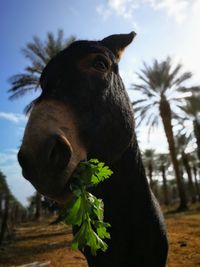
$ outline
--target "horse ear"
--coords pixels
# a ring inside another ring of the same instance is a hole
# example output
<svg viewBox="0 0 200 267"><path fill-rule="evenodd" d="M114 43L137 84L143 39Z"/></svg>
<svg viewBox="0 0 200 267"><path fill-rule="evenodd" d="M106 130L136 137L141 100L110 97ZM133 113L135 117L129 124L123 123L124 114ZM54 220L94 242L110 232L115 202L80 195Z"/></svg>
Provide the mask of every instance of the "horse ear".
<svg viewBox="0 0 200 267"><path fill-rule="evenodd" d="M105 38L101 41L102 45L106 47L113 52L117 59L119 61L123 52L127 46L131 43L136 35L136 33L134 32L132 32L128 34L121 34L111 35Z"/></svg>

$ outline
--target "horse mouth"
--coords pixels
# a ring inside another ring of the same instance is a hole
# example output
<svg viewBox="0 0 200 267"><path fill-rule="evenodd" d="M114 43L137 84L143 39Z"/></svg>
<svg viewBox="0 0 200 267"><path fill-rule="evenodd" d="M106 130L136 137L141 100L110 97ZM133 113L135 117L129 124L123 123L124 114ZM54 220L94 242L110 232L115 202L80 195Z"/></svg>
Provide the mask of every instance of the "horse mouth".
<svg viewBox="0 0 200 267"><path fill-rule="evenodd" d="M65 187L60 192L57 196L57 194L53 195L55 194L48 194L48 197L53 200L57 202L60 206L66 205L73 199L74 195L72 191L70 189L70 184L67 183Z"/></svg>
<svg viewBox="0 0 200 267"><path fill-rule="evenodd" d="M72 192L70 188L70 184L73 178L73 174L77 169L81 161L87 158L87 154L85 149L81 149L80 146L75 146L75 150L66 137L60 134L49 134L46 139L39 142L40 147L35 149L36 145L30 149L26 142L21 147L18 153L18 161L22 169L22 173L25 179L31 182L31 183L39 193L45 196L54 200L59 203L65 203L70 197L71 199Z"/></svg>
<svg viewBox="0 0 200 267"><path fill-rule="evenodd" d="M63 205L64 205L70 202L74 196L74 193L72 192L71 185L72 182L74 177L74 174L77 170L79 166L80 162L82 162L86 160L81 160L76 166L73 171L69 174L63 177L59 177L60 180L65 180L65 182L63 185L59 186L56 189L56 184L55 186L52 190L44 192L38 188L39 193L41 191L41 195L42 194L50 198L58 203L58 204ZM37 190L37 187L36 188Z"/></svg>
<svg viewBox="0 0 200 267"><path fill-rule="evenodd" d="M71 175L67 177L64 174L53 177L54 176L51 177L48 173L44 173L44 174L34 171L35 172L26 170L22 168L22 174L25 179L30 182L37 191L41 194L61 204L68 200L70 197L72 193L70 186L73 176L74 175ZM40 182L43 181L42 183Z"/></svg>

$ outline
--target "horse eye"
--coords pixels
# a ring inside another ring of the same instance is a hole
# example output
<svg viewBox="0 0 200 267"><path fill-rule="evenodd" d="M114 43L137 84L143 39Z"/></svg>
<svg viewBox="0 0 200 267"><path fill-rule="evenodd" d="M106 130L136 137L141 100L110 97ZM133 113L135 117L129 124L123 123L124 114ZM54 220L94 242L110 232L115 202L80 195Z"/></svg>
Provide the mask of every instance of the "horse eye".
<svg viewBox="0 0 200 267"><path fill-rule="evenodd" d="M108 63L101 59L97 59L96 61L95 59L93 66L96 70L101 71L106 71L108 68Z"/></svg>

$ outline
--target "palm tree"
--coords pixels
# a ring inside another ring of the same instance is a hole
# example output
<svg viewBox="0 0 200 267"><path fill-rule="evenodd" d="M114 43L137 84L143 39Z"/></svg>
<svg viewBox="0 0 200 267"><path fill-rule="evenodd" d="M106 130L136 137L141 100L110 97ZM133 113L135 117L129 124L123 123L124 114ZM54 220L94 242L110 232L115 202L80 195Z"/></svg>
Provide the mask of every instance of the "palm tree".
<svg viewBox="0 0 200 267"><path fill-rule="evenodd" d="M38 192L37 191L35 197L36 205L35 220L40 220L41 216L41 208L42 210L41 204L42 200L41 202L41 194Z"/></svg>
<svg viewBox="0 0 200 267"><path fill-rule="evenodd" d="M59 52L71 44L75 39L74 35L68 38L69 39L64 39L64 34L62 30L59 30L56 37L51 32L47 33L47 40L42 42L38 36L33 37L33 41L27 44L22 50L23 55L30 61L30 65L26 67L24 73L13 75L9 80L11 84L11 88L8 90L11 94L9 98L11 100L22 96L31 91L40 89L39 82L40 76L44 68L51 58L55 56Z"/></svg>
<svg viewBox="0 0 200 267"><path fill-rule="evenodd" d="M162 153L164 154L157 154L157 156L159 171L160 171L162 175L163 185L163 191L164 203L167 207L168 206L170 201L169 200L169 193L167 181L166 175L166 171L170 164L169 157L169 156L170 155Z"/></svg>
<svg viewBox="0 0 200 267"><path fill-rule="evenodd" d="M28 199L29 203L29 209L28 207L30 215L34 217L32 218L37 221L39 221L41 219L42 211L41 195L40 193L36 191L32 197L31 195Z"/></svg>
<svg viewBox="0 0 200 267"><path fill-rule="evenodd" d="M158 126L159 118L161 118L168 144L170 154L174 170L178 188L180 200L179 210L183 210L187 209L187 203L186 196L180 174L179 166L176 154L176 150L173 131L172 123L172 119L174 115L174 106L178 107L178 105L182 104L182 99L184 96L188 96L188 94L184 95L178 95L178 93L182 87L183 82L191 78L192 74L189 72L180 73L182 66L183 65L179 64L173 68L172 67L171 59L169 57L160 63L155 59L152 66L147 66L144 62L144 69L142 69L140 73L137 73L138 77L144 83L140 84L133 84L132 88L140 92L143 97L137 101L133 102L136 114L139 114L140 119L138 125L145 120L147 125L151 131L152 127ZM189 93L193 88L187 88Z"/></svg>
<svg viewBox="0 0 200 267"><path fill-rule="evenodd" d="M188 179L188 186L189 192L191 199L192 203L195 203L196 201L196 195L194 183L192 177L192 168L190 164L190 155L185 152L187 148L188 142L189 144L189 139L188 139L183 135L181 135L176 137L177 145L178 148L181 156L182 163L185 169Z"/></svg>
<svg viewBox="0 0 200 267"><path fill-rule="evenodd" d="M0 191L1 201L4 201L4 211L1 211L0 224L0 244L2 243L5 237L6 231L7 231L7 227L9 212L9 193L10 195L9 189L7 184L5 175L0 171ZM1 205L3 204L1 203L0 203Z"/></svg>
<svg viewBox="0 0 200 267"><path fill-rule="evenodd" d="M148 173L150 187L152 188L153 191L153 170L154 166L153 165L155 154L155 150L153 149L146 149L142 154L144 162L144 164L146 168Z"/></svg>
<svg viewBox="0 0 200 267"><path fill-rule="evenodd" d="M147 171L147 173L149 180L149 184L153 192L157 198L159 198L158 189L159 185L158 184L158 180L154 179L153 178L153 174L155 174L155 168L156 170L155 161L157 156L154 149L146 149L142 154L143 159L145 167Z"/></svg>
<svg viewBox="0 0 200 267"><path fill-rule="evenodd" d="M195 183L196 192L197 194L198 200L200 203L200 191L199 184L197 178L197 169L195 165L193 165L193 171Z"/></svg>
<svg viewBox="0 0 200 267"><path fill-rule="evenodd" d="M22 221L22 214L26 213L25 212L25 209L17 199L15 198L10 190L6 180L6 176L0 171L0 245L7 237L11 237L13 233L14 228L13 226ZM2 203L4 203L3 207L2 208Z"/></svg>
<svg viewBox="0 0 200 267"><path fill-rule="evenodd" d="M184 122L187 121L191 122L192 120L193 126L193 130L190 134L191 138L194 134L195 140L196 138L197 150L197 155L200 161L200 115L199 117L200 113L200 88L197 88L197 90L198 94L194 94L190 97L188 97L185 99L186 103L186 105L180 107L184 112L184 117L180 118L179 119L179 120L183 126L184 124ZM183 127L182 131L186 130L185 129L185 127ZM185 91L185 88L182 88L183 92Z"/></svg>

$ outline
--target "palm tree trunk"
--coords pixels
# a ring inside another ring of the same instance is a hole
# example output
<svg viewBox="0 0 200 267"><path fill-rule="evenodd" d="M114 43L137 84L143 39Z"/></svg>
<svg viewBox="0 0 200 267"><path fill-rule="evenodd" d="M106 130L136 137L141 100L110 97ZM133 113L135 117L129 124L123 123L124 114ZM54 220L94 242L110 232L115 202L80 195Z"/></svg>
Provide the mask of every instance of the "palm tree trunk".
<svg viewBox="0 0 200 267"><path fill-rule="evenodd" d="M35 220L40 220L41 216L41 195L38 191L36 194L36 207Z"/></svg>
<svg viewBox="0 0 200 267"><path fill-rule="evenodd" d="M193 170L195 183L196 191L198 198L199 203L200 201L200 193L199 184L197 178L197 170L195 166L193 166Z"/></svg>
<svg viewBox="0 0 200 267"><path fill-rule="evenodd" d="M150 186L153 191L153 178L152 180L153 167L151 162L149 162L148 165L148 173Z"/></svg>
<svg viewBox="0 0 200 267"><path fill-rule="evenodd" d="M2 216L2 195L0 193L0 219Z"/></svg>
<svg viewBox="0 0 200 267"><path fill-rule="evenodd" d="M157 199L158 197L158 191L157 186L155 182L154 180L153 182L153 166L151 161L149 161L148 166L148 171L149 181L150 187L156 197Z"/></svg>
<svg viewBox="0 0 200 267"><path fill-rule="evenodd" d="M191 168L189 163L187 155L186 155L183 150L182 154L181 152L182 160L182 161L186 171L188 178L188 185L191 199L192 203L195 203L196 201L196 197L194 185L192 178Z"/></svg>
<svg viewBox="0 0 200 267"><path fill-rule="evenodd" d="M164 199L164 203L167 207L169 204L169 195L166 176L165 166L163 165L162 164L161 168L163 183L163 191Z"/></svg>
<svg viewBox="0 0 200 267"><path fill-rule="evenodd" d="M5 199L5 209L4 209L2 221L1 225L0 234L0 244L2 243L5 237L6 231L6 230L8 226L7 224L8 224L9 208L9 194L6 194Z"/></svg>
<svg viewBox="0 0 200 267"><path fill-rule="evenodd" d="M176 156L176 152L174 139L171 121L172 119L170 106L167 100L163 94L161 97L159 108L160 112L160 116L161 116L166 136L168 142L169 150L175 174L180 200L180 204L178 210L186 210L187 208L187 201L185 191L182 180L180 174L179 168L179 164Z"/></svg>
<svg viewBox="0 0 200 267"><path fill-rule="evenodd" d="M197 119L193 121L194 134L195 134L197 146L197 155L200 161L200 125L197 120Z"/></svg>

